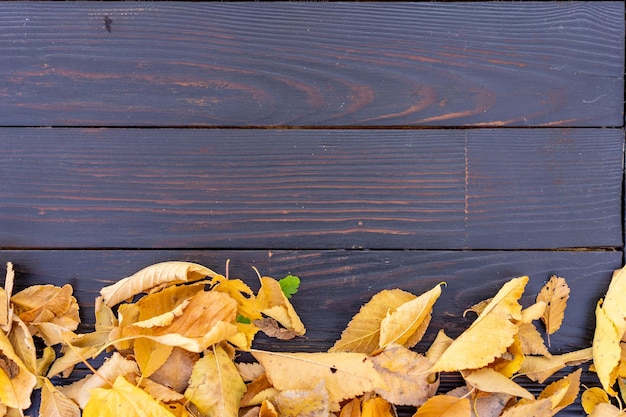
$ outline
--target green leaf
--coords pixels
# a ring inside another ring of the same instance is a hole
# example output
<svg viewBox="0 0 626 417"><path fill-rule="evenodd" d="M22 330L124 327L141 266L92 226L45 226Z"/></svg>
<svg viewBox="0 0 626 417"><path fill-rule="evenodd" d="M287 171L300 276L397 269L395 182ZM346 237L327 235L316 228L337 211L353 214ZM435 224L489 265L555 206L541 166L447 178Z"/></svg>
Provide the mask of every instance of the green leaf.
<svg viewBox="0 0 626 417"><path fill-rule="evenodd" d="M299 277L293 275L289 275L279 280L279 283L282 291L287 298L291 298L291 296L297 292L300 284L300 280Z"/></svg>
<svg viewBox="0 0 626 417"><path fill-rule="evenodd" d="M244 324L250 324L253 322L249 318L239 314L236 318L236 322Z"/></svg>

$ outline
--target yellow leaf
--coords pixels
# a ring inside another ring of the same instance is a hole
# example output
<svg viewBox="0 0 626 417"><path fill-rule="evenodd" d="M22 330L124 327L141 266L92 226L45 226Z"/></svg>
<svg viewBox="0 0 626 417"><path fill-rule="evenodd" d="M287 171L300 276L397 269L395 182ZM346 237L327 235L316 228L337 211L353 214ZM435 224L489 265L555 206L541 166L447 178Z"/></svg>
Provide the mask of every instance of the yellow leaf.
<svg viewBox="0 0 626 417"><path fill-rule="evenodd" d="M434 288L410 301L402 304L393 311L389 311L386 316L381 322L380 327L380 336L379 347L383 349L392 343L402 345L408 348L412 347L421 340L430 321L432 309L434 304L441 294L441 284L437 284Z"/></svg>
<svg viewBox="0 0 626 417"><path fill-rule="evenodd" d="M534 396L528 391L510 379L496 371L490 368L483 368L463 376L466 382L481 391L496 393L503 393L522 398L534 399Z"/></svg>
<svg viewBox="0 0 626 417"><path fill-rule="evenodd" d="M552 417L552 404L549 398L545 399L530 401L523 400L514 406L506 409L500 417Z"/></svg>
<svg viewBox="0 0 626 417"><path fill-rule="evenodd" d="M144 338L138 338L133 344L134 357L141 371L142 376L146 378L150 377L155 372L167 361L171 354L175 346L165 345L150 339Z"/></svg>
<svg viewBox="0 0 626 417"><path fill-rule="evenodd" d="M588 417L615 417L624 415L624 412L613 405L608 403L600 403L595 407L593 411Z"/></svg>
<svg viewBox="0 0 626 417"><path fill-rule="evenodd" d="M316 387L311 390L291 390L283 391L274 397L271 401L275 406L280 417L329 417L329 397L328 393L324 387L324 383L320 382Z"/></svg>
<svg viewBox="0 0 626 417"><path fill-rule="evenodd" d="M263 403L263 401L267 400L277 395L279 391L272 387L272 386L265 374L264 374L246 385L246 392L241 401L241 407L247 407L255 405L259 405Z"/></svg>
<svg viewBox="0 0 626 417"><path fill-rule="evenodd" d="M329 353L288 353L263 351L252 349L251 353L263 366L271 383L280 391L293 390L312 389L323 380L329 395L331 411L339 411L339 402L345 399L353 398L367 392L386 387L384 381L376 370L371 359L364 354L347 352Z"/></svg>
<svg viewBox="0 0 626 417"><path fill-rule="evenodd" d="M213 349L205 352L204 357L196 362L189 380L189 385L185 391L184 395L202 415L211 416L233 417L237 416L241 399L246 391L246 387L235 366L226 352L217 344Z"/></svg>
<svg viewBox="0 0 626 417"><path fill-rule="evenodd" d="M37 363L35 343L27 325L18 317L13 318L14 323L8 336L11 343L16 353L23 362L28 371L34 374L37 374Z"/></svg>
<svg viewBox="0 0 626 417"><path fill-rule="evenodd" d="M393 417L396 415L392 411L390 403L384 399L380 397L375 397L366 400L363 402L362 409L361 413L362 417Z"/></svg>
<svg viewBox="0 0 626 417"><path fill-rule="evenodd" d="M615 325L620 338L623 337L626 332L626 303L624 303L624 294L626 294L626 267L624 267L614 272L602 306L606 312L607 315Z"/></svg>
<svg viewBox="0 0 626 417"><path fill-rule="evenodd" d="M518 326L512 321L521 319L521 306L518 301L524 291L528 278L524 276L512 280L505 284L483 311L467 330L462 333L442 354L433 367L432 372L451 371L480 368L485 366L503 353L513 343L515 335L518 331Z"/></svg>
<svg viewBox="0 0 626 417"><path fill-rule="evenodd" d="M211 282L214 285L213 290L226 293L237 302L238 310L237 309L238 314L250 320L255 320L263 318L257 308L256 296L255 298L253 291L240 279L227 279L221 275L216 275Z"/></svg>
<svg viewBox="0 0 626 417"><path fill-rule="evenodd" d="M604 389L612 396L618 395L613 388L613 386L616 380L619 369L619 364L621 357L621 352L620 341L622 336L618 333L618 329L605 310L602 306L602 300L600 300L596 308L596 326L592 345L593 353L593 363L599 379Z"/></svg>
<svg viewBox="0 0 626 417"><path fill-rule="evenodd" d="M170 388L166 386L153 381L153 380L147 378L145 379L139 379L138 386L150 395L156 400L160 402L166 403L181 402L186 402L183 394ZM173 412L172 409L168 410Z"/></svg>
<svg viewBox="0 0 626 417"><path fill-rule="evenodd" d="M537 301L536 303L522 310L522 317L520 322L526 324L531 323L532 321L540 319L544 314L546 310L547 306L545 302L541 301Z"/></svg>
<svg viewBox="0 0 626 417"><path fill-rule="evenodd" d="M569 287L564 279L553 275L548 282L544 285L537 296L536 301L538 302L542 301L547 305L541 319L545 325L548 336L548 344L550 344L549 336L555 332L561 327L570 291Z"/></svg>
<svg viewBox="0 0 626 417"><path fill-rule="evenodd" d="M56 388L52 384L47 378L43 378L44 382L41 389L41 400L39 412L39 417L80 417L81 415L80 409L76 403L69 399Z"/></svg>
<svg viewBox="0 0 626 417"><path fill-rule="evenodd" d="M451 345L454 340L445 334L445 332L442 328L438 333L435 339L429 348L425 355L429 360L433 363L437 362L445 350Z"/></svg>
<svg viewBox="0 0 626 417"><path fill-rule="evenodd" d="M273 404L269 401L264 401L261 406L261 408L259 412L259 417L278 417L278 414Z"/></svg>
<svg viewBox="0 0 626 417"><path fill-rule="evenodd" d="M418 408L417 412L412 417L471 417L471 405L469 399L465 398L458 398L446 395L438 395L429 399L425 404Z"/></svg>
<svg viewBox="0 0 626 417"><path fill-rule="evenodd" d="M15 276L12 262L7 262L6 267L5 283L4 288L0 288L0 328L8 333L11 327L13 312L10 299L12 295L14 280Z"/></svg>
<svg viewBox="0 0 626 417"><path fill-rule="evenodd" d="M373 390L388 401L396 405L403 405L420 406L429 398L434 395L439 385L439 379L431 380L430 368L432 364L427 358L400 345L390 345L381 353L371 358L376 369L385 383L386 387L381 387Z"/></svg>
<svg viewBox="0 0 626 417"><path fill-rule="evenodd" d="M588 348L576 351L560 355L552 355L551 357L537 356L526 356L517 375L526 375L529 379L542 383L556 372L568 366L574 366L579 365L592 359L592 348Z"/></svg>
<svg viewBox="0 0 626 417"><path fill-rule="evenodd" d="M140 293L147 292L158 287L196 281L200 280L206 277L213 277L217 275L215 272L201 265L187 262L170 261L151 265L109 286L102 288L100 292L103 301L107 306L111 307Z"/></svg>
<svg viewBox="0 0 626 417"><path fill-rule="evenodd" d="M73 302L72 289L71 285L67 284L62 287L58 287L51 285L36 285L30 286L12 296L11 300L14 306L16 312L22 320L28 323L38 323L51 321L54 317L61 316L67 312Z"/></svg>
<svg viewBox="0 0 626 417"><path fill-rule="evenodd" d="M508 347L505 353L491 362L488 366L508 378L510 378L517 372L518 372L525 357L522 351L521 343L517 335L515 335L513 343Z"/></svg>
<svg viewBox="0 0 626 417"><path fill-rule="evenodd" d="M123 376L118 376L115 381L112 388L108 389L104 388L95 388L91 390L91 396L84 409L82 417L173 417L175 416L155 400L151 396L141 389L129 383Z"/></svg>
<svg viewBox="0 0 626 417"><path fill-rule="evenodd" d="M261 277L261 287L258 292L257 297L257 309L262 313L276 320L284 327L288 329L292 329L298 336L304 335L306 331L304 326L292 305L283 292L278 281L270 277Z"/></svg>
<svg viewBox="0 0 626 417"><path fill-rule="evenodd" d="M26 366L14 350L7 336L0 330L0 402L11 408L26 409L31 405L31 395L37 381L36 377L33 373L29 372Z"/></svg>
<svg viewBox="0 0 626 417"><path fill-rule="evenodd" d="M133 381L139 370L135 362L122 357L119 353L115 352L110 358L108 358L98 370L98 375L91 374L78 381L66 386L57 387L63 394L77 403L80 407L84 409L90 397L90 390L97 388L109 387L109 385L106 381L114 381L121 376L127 376Z"/></svg>
<svg viewBox="0 0 626 417"><path fill-rule="evenodd" d="M340 338L328 352L356 352L369 354L375 351L379 346L381 324L389 311L393 311L403 304L416 298L415 295L399 289L384 290L374 295L360 310L352 319L346 328L342 333Z"/></svg>
<svg viewBox="0 0 626 417"><path fill-rule="evenodd" d="M592 387L584 391L581 397L581 403L584 410L587 414L592 414L597 405L605 403L608 404L610 403L609 398L606 392L602 389L598 387Z"/></svg>
<svg viewBox="0 0 626 417"><path fill-rule="evenodd" d="M546 398L550 398L552 405L552 415L556 414L564 408L572 404L576 399L578 395L580 386L580 378L582 371L580 368L565 377L552 383L545 388L536 399L540 400Z"/></svg>

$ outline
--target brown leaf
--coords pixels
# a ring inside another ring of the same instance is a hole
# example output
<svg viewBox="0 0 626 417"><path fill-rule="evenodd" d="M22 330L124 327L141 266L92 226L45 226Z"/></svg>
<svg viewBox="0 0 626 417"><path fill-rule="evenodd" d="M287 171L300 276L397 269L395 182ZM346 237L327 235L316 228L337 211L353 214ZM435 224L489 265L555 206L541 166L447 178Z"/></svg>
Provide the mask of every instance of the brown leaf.
<svg viewBox="0 0 626 417"><path fill-rule="evenodd" d="M395 413L392 412L392 408L390 403L386 400L380 397L373 397L363 401L361 413L362 417L394 417Z"/></svg>
<svg viewBox="0 0 626 417"><path fill-rule="evenodd" d="M264 319L254 320L253 323L259 329L268 336L276 338L280 340L289 340L294 338L298 336L298 333L292 329L280 327L277 321L271 318L262 318Z"/></svg>
<svg viewBox="0 0 626 417"><path fill-rule="evenodd" d="M200 358L198 353L192 352L176 347L171 347L171 353L163 365L150 376L150 379L175 391L182 393L187 388L189 379L192 373L193 367Z"/></svg>
<svg viewBox="0 0 626 417"><path fill-rule="evenodd" d="M81 415L80 409L76 403L68 398L55 387L51 383L48 378L44 378L44 382L41 388L41 400L39 412L39 417L80 417Z"/></svg>
<svg viewBox="0 0 626 417"><path fill-rule="evenodd" d="M285 328L291 329L299 336L304 335L306 331L304 325L290 302L283 292L278 281L270 277L260 277L261 287L258 292L257 297L257 309L263 314L274 319Z"/></svg>
<svg viewBox="0 0 626 417"><path fill-rule="evenodd" d="M518 337L521 343L522 351L525 355L541 355L549 357L551 355L544 343L542 336L536 328L534 324L530 323L520 323L519 328Z"/></svg>
<svg viewBox="0 0 626 417"><path fill-rule="evenodd" d="M542 383L556 372L568 366L577 366L592 359L592 348L587 348L581 350L575 351L560 355L552 355L551 357L537 356L526 356L517 375L526 375L529 379Z"/></svg>
<svg viewBox="0 0 626 417"><path fill-rule="evenodd" d="M537 296L536 301L546 303L546 308L541 318L546 327L546 331L548 335L548 346L550 342L549 336L558 330L561 326L570 292L570 289L563 277L552 276L548 282L544 285Z"/></svg>
<svg viewBox="0 0 626 417"><path fill-rule="evenodd" d="M241 401L241 407L245 407L262 404L266 400L270 399L280 392L274 388L267 378L265 374L263 374L252 382L247 384L245 393Z"/></svg>
<svg viewBox="0 0 626 417"><path fill-rule="evenodd" d="M552 404L549 398L544 399L532 401L524 401L517 404L512 407L506 409L500 417L552 417Z"/></svg>

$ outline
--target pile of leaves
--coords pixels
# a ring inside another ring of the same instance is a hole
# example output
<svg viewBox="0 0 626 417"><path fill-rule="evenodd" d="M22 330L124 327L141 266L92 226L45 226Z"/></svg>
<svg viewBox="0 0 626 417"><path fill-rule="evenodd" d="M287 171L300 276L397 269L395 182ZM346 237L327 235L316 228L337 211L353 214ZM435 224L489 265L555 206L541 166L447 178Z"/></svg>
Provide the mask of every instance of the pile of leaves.
<svg viewBox="0 0 626 417"><path fill-rule="evenodd" d="M592 360L601 386L584 390L581 403L586 413L594 417L622 415L620 396L626 396L626 306L622 297L626 290L626 269L616 270L604 299L596 307L596 328L592 347L554 356L543 341L560 328L570 291L564 279L553 276L537 295L535 304L524 308L519 304L529 277L511 279L492 297L472 307L465 313L478 315L472 324L454 340L441 330L426 353L411 350L427 332L434 304L441 295L443 283L418 296L399 289L382 290L361 308L328 353L287 353L253 349L253 340L259 331L282 340L305 335L305 327L288 299L298 290L299 278L290 275L279 281L259 274L260 288L256 294L241 280L221 275L201 265L187 262L166 262L153 265L102 289L95 303L96 322L94 332L78 334L78 305L69 286L36 285L12 295L14 273L9 262L5 286L0 292L0 416L22 416L31 405L32 390L41 389L39 416L113 416L330 417L390 417L396 415L396 406L415 406L415 417L480 417L553 416L576 400L580 391L580 368L546 386L537 397L515 381L525 377L542 384L557 371ZM440 372L459 372L466 384L446 393L438 393ZM79 362L87 365L93 372L75 383L62 384ZM107 353L107 360L96 370L87 361ZM241 353L249 352L255 361L241 362ZM46 347L38 350L33 337L41 339Z"/></svg>

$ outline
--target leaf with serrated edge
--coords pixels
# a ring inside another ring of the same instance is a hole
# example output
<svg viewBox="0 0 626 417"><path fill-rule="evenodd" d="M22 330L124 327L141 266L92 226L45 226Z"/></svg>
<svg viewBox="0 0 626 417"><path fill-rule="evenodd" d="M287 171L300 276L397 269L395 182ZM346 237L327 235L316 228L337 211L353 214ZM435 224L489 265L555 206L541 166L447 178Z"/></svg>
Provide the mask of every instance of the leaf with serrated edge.
<svg viewBox="0 0 626 417"><path fill-rule="evenodd" d="M347 352L329 353L289 353L264 351L252 349L251 353L264 368L270 381L277 389L282 391L286 390L313 389L319 382L324 381L325 386L329 393L331 412L339 411L339 402L345 399L349 399L379 388L388 388L375 368L371 359L364 354Z"/></svg>
<svg viewBox="0 0 626 417"><path fill-rule="evenodd" d="M48 378L43 378L44 382L41 388L41 400L39 412L39 417L80 417L81 415L80 409L76 403L68 398L55 387L51 383Z"/></svg>
<svg viewBox="0 0 626 417"><path fill-rule="evenodd" d="M103 301L107 306L111 307L140 293L147 292L156 287L196 281L208 277L213 277L217 274L213 271L201 265L187 262L170 261L151 265L109 286L102 288L100 292Z"/></svg>
<svg viewBox="0 0 626 417"><path fill-rule="evenodd" d="M463 376L465 381L469 384L481 391L495 393L503 393L522 398L534 399L534 396L530 392L502 374L490 368L483 368Z"/></svg>
<svg viewBox="0 0 626 417"><path fill-rule="evenodd" d="M442 354L433 367L432 372L451 371L456 371L464 369L475 369L485 366L503 353L513 343L515 335L518 331L518 326L512 321L521 319L521 306L518 301L523 293L529 278L525 276L513 279L506 283L467 330L462 333Z"/></svg>
<svg viewBox="0 0 626 417"><path fill-rule="evenodd" d="M554 415L574 402L578 396L580 385L580 378L582 371L580 368L565 377L552 383L545 388L536 399L540 400L546 398L550 399L552 403L552 411Z"/></svg>
<svg viewBox="0 0 626 417"><path fill-rule="evenodd" d="M434 304L441 294L441 284L438 284L432 289L414 299L399 306L394 311L388 312L386 316L381 322L379 347L383 349L392 343L402 345L409 348L414 346L422 337L430 320L432 308ZM418 337L413 337L416 333Z"/></svg>
<svg viewBox="0 0 626 417"><path fill-rule="evenodd" d="M542 383L556 372L568 366L574 366L579 365L592 359L592 347L579 350L560 355L552 355L551 357L535 356L526 356L517 375L524 375L534 381Z"/></svg>
<svg viewBox="0 0 626 417"><path fill-rule="evenodd" d="M550 335L557 331L561 326L564 318L564 314L570 294L570 289L563 277L552 276L548 282L543 286L536 298L537 302L543 302L547 305L541 318L546 328L546 332L548 336L548 345L550 345Z"/></svg>
<svg viewBox="0 0 626 417"><path fill-rule="evenodd" d="M384 290L374 295L360 310L352 319L346 328L342 333L340 338L328 352L356 352L369 354L375 351L379 345L381 323L389 311L393 311L401 305L416 298L414 294L398 289Z"/></svg>
<svg viewBox="0 0 626 417"><path fill-rule="evenodd" d="M602 300L600 300L596 308L596 326L592 345L593 353L593 361L596 372L603 387L612 397L618 395L613 388L613 386L617 378L621 356L621 350L620 343L621 335L617 332L619 331L602 306Z"/></svg>

